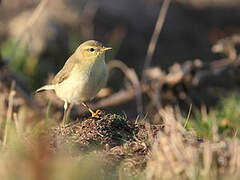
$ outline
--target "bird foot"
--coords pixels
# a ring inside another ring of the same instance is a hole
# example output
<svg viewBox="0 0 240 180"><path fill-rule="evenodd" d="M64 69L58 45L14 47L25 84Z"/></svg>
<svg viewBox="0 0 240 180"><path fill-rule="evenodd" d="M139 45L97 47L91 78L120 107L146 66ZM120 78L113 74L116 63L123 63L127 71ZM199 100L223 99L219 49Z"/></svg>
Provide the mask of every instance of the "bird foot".
<svg viewBox="0 0 240 180"><path fill-rule="evenodd" d="M94 111L96 112L91 112L92 116L92 117L96 118L100 118L100 117L103 113L103 111L99 110Z"/></svg>

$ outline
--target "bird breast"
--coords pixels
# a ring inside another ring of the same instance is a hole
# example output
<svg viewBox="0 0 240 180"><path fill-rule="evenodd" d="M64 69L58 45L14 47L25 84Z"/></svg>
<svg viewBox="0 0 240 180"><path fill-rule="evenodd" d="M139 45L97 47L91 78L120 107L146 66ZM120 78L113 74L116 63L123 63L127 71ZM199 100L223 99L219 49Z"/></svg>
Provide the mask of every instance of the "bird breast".
<svg viewBox="0 0 240 180"><path fill-rule="evenodd" d="M106 84L107 76L107 70L106 65L104 60L100 59L89 65L89 64L83 65L85 64L78 64L73 68L71 73L69 77L61 83L57 85L55 89L57 94L61 99L70 103L78 104L84 101L86 101L96 96L96 95L100 90Z"/></svg>

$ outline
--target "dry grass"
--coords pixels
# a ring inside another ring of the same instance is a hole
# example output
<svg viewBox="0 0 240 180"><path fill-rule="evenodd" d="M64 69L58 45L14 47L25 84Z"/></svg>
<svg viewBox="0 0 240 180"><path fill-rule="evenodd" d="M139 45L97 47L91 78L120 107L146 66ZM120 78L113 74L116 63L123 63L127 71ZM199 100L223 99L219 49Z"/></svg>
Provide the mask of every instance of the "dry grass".
<svg viewBox="0 0 240 180"><path fill-rule="evenodd" d="M185 129L174 116L173 108L169 107L162 111L164 121L166 125L163 131L159 131L158 135L153 145L151 160L148 161L147 170L147 179L171 179L175 178L180 179L214 179L239 178L239 159L240 143L239 139L235 137L231 139L216 138L218 135L213 126L212 130L214 135L211 140L200 140L190 132Z"/></svg>
<svg viewBox="0 0 240 180"><path fill-rule="evenodd" d="M49 110L48 122L43 118L39 118L34 121L27 113L35 113L21 99L19 93L13 94L16 90L8 84L1 81L0 91L1 97L1 135L0 176L3 179L111 179L214 179L227 179L225 178L238 179L240 176L240 141L238 137L226 138L222 137L218 132L218 128L217 124L213 122L211 129L211 137L207 138L199 139L195 130L187 125L187 130L184 126L186 119L182 118L181 113L170 106L159 110L159 114L162 120L162 125L153 125L148 123L144 120L140 122L135 122L124 116L103 112L98 119L86 117L80 117L63 127L58 126ZM190 117L189 122L193 121Z"/></svg>

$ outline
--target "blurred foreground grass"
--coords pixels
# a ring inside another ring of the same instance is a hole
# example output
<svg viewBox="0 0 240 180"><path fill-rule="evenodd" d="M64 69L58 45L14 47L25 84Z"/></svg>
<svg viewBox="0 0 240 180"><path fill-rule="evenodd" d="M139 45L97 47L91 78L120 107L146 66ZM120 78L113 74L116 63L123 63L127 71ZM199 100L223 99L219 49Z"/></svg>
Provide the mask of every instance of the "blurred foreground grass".
<svg viewBox="0 0 240 180"><path fill-rule="evenodd" d="M19 107L14 107L17 101L16 97L11 98L10 94L5 92L1 87L1 95L5 103L1 101L0 111L1 109L1 129L0 133L1 137L0 158L0 179L37 179L170 179L174 178L181 179L227 179L225 178L238 179L240 176L240 167L239 163L240 143L239 136L237 132L239 125L238 116L239 118L240 97L238 93L235 93L222 99L218 106L206 114L196 113L191 115L185 129L183 123L187 120L171 107L167 107L161 110L161 116L164 122L160 125L152 125L147 122L148 118L141 122L134 123L125 116L113 114L103 114L100 119L94 119L87 117L80 117L76 120L63 127L58 126L50 105L44 111L45 115L36 119L27 120L28 115L32 110L25 106L25 113L21 112ZM11 107L11 100L14 105Z"/></svg>

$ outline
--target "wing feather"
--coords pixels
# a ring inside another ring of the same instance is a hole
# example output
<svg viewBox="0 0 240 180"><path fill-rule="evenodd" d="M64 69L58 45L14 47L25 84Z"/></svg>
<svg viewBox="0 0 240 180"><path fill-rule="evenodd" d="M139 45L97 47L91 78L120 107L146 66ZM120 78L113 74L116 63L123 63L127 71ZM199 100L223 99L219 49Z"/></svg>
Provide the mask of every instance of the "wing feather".
<svg viewBox="0 0 240 180"><path fill-rule="evenodd" d="M63 67L56 75L52 81L52 84L58 84L62 82L69 77L70 74L73 68L76 63L77 59L76 61L76 58L72 55L66 62Z"/></svg>

